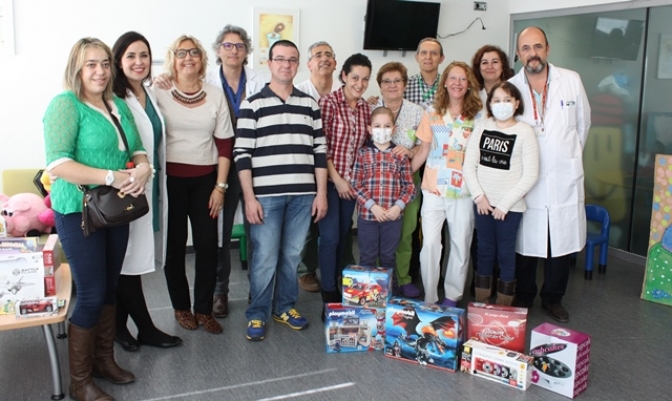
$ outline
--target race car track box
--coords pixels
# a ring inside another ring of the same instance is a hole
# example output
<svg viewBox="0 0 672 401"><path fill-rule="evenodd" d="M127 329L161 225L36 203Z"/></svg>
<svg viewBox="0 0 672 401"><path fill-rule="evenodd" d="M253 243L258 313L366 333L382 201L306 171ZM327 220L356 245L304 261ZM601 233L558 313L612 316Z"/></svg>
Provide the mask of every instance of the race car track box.
<svg viewBox="0 0 672 401"><path fill-rule="evenodd" d="M532 383L572 399L587 389L591 339L589 335L551 324L545 323L531 330L530 353L534 359L533 364Z"/></svg>
<svg viewBox="0 0 672 401"><path fill-rule="evenodd" d="M385 308L388 300L392 293L392 279L393 269L381 267L368 267L357 265L349 265L342 271L342 301L344 305L357 305L361 306Z"/></svg>
<svg viewBox="0 0 672 401"><path fill-rule="evenodd" d="M457 370L459 356L465 333L465 314L463 309L449 307L402 298L394 297L389 300L386 311L385 346L385 356L392 358L449 371Z"/></svg>
<svg viewBox="0 0 672 401"><path fill-rule="evenodd" d="M533 358L524 354L474 340L470 340L463 344L462 358L460 364L460 371L479 377L504 384L522 390L526 390L531 383Z"/></svg>
<svg viewBox="0 0 672 401"><path fill-rule="evenodd" d="M467 338L479 341L488 344L522 353L525 351L527 308L522 308L498 305L470 302L467 308L467 317L468 323Z"/></svg>
<svg viewBox="0 0 672 401"><path fill-rule="evenodd" d="M384 347L384 309L378 309L344 305L337 303L326 303L325 308L325 325L326 353L341 353L375 351L382 351Z"/></svg>

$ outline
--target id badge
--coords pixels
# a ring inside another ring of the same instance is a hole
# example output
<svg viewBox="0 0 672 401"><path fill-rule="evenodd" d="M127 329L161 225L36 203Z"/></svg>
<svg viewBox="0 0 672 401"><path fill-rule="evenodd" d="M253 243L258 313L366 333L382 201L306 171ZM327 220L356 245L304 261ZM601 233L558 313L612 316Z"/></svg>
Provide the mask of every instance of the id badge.
<svg viewBox="0 0 672 401"><path fill-rule="evenodd" d="M534 131L536 136L538 137L545 136L545 130L544 126L540 124L536 124L534 127Z"/></svg>

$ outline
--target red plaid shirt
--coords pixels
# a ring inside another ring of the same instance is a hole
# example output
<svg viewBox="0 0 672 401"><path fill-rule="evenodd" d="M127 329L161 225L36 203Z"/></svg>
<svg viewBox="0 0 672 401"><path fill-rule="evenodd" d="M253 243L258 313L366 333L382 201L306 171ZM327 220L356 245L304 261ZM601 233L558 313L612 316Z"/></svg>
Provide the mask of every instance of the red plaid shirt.
<svg viewBox="0 0 672 401"><path fill-rule="evenodd" d="M348 106L342 87L320 99L319 104L321 109L323 130L326 136L327 144L327 159L332 161L336 170L342 178L349 181L357 152L361 148L368 136L367 128L371 120L371 106L362 98L358 99L357 104L354 110Z"/></svg>
<svg viewBox="0 0 672 401"><path fill-rule="evenodd" d="M369 209L376 204L387 210L396 204L403 211L406 205L414 199L415 189L412 172L409 160L405 156L395 155L392 151L394 144L384 151L379 150L370 140L363 147L359 149L357 159L353 169L351 183L357 198L359 216L364 219L375 221L375 217Z"/></svg>

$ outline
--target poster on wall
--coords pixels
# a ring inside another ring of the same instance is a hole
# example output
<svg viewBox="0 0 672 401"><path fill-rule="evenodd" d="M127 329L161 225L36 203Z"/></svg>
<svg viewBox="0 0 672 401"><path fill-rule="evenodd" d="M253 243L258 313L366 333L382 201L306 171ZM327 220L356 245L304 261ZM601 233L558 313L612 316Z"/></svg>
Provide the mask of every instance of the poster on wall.
<svg viewBox="0 0 672 401"><path fill-rule="evenodd" d="M657 76L658 79L672 79L672 34L661 34L659 53L658 67Z"/></svg>
<svg viewBox="0 0 672 401"><path fill-rule="evenodd" d="M641 298L650 301L672 306L672 155L657 154L655 160L653 199L650 235L645 274Z"/></svg>
<svg viewBox="0 0 672 401"><path fill-rule="evenodd" d="M268 52L272 44L280 40L287 40L291 41L300 49L298 41L299 37L299 10L293 10L269 9L263 8L254 8L253 58L255 69L268 70Z"/></svg>
<svg viewBox="0 0 672 401"><path fill-rule="evenodd" d="M0 0L0 55L15 55L14 32L13 0Z"/></svg>

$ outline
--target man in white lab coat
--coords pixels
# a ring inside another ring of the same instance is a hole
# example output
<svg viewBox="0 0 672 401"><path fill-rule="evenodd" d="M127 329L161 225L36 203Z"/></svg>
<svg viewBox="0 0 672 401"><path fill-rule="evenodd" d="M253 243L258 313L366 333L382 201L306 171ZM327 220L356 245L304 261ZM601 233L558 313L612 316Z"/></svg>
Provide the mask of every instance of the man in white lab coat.
<svg viewBox="0 0 672 401"><path fill-rule="evenodd" d="M579 75L573 71L557 67L547 62L550 47L544 31L537 27L528 27L519 34L517 45L517 54L524 68L510 80L523 94L525 113L518 119L534 127L538 142L540 154L539 180L524 198L528 209L524 212L517 239L517 266L516 305L530 307L537 293L536 274L539 259L545 259L544 282L540 294L542 305L552 319L566 323L570 317L561 302L567 288L570 256L584 248L586 237L585 198L584 191L583 151L590 126L590 107Z"/></svg>

